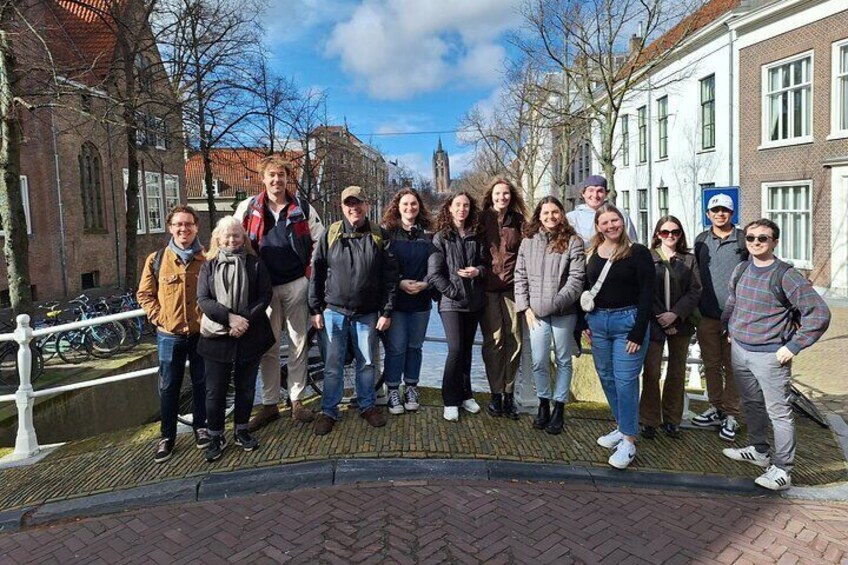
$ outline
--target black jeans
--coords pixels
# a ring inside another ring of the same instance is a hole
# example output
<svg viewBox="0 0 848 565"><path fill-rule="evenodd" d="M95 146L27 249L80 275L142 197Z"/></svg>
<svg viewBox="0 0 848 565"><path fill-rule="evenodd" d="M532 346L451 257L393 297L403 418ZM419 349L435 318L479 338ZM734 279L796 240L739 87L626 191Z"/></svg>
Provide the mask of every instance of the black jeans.
<svg viewBox="0 0 848 565"><path fill-rule="evenodd" d="M224 426L227 390L231 376L234 380L235 392L234 425L247 425L251 413L255 392L255 386L258 369L261 357L249 360L237 361L233 363L224 363L206 359L206 409L209 430L220 432L224 430Z"/></svg>
<svg viewBox="0 0 848 565"><path fill-rule="evenodd" d="M187 360L189 361L192 388L193 410L193 429L206 428L206 407L204 400L206 396L204 370L204 360L197 354L196 350L199 334L184 336L168 334L159 332L157 336L159 363L159 383L161 418L161 437L174 440L176 436L180 394Z"/></svg>
<svg viewBox="0 0 848 565"><path fill-rule="evenodd" d="M463 401L472 397L472 393L470 375L472 359L472 347L479 320L479 312L468 312L449 311L440 313L448 345L448 353L445 363L442 388L443 402L445 406L459 407Z"/></svg>

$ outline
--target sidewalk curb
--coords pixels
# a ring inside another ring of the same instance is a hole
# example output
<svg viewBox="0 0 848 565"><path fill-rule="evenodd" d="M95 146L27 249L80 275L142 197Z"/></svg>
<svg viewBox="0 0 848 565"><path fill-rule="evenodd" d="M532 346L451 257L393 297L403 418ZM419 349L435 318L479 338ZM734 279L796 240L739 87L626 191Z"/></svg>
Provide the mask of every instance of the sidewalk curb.
<svg viewBox="0 0 848 565"><path fill-rule="evenodd" d="M472 459L462 460L438 459L345 459L337 460L334 485L399 481L428 480L435 478L457 480L475 480L484 481L489 480L487 462Z"/></svg>
<svg viewBox="0 0 848 565"><path fill-rule="evenodd" d="M202 478L197 484L196 501L203 501L224 498L247 496L269 492L284 491L306 488L328 487L334 485L334 464L330 460L288 464L278 466L210 474Z"/></svg>

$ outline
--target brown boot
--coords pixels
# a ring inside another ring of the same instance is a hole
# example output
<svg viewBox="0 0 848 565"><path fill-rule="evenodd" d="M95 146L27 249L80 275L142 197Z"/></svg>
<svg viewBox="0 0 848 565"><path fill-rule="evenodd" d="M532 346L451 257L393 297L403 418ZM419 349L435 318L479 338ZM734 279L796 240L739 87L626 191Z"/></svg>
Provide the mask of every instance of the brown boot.
<svg viewBox="0 0 848 565"><path fill-rule="evenodd" d="M298 399L292 402L291 414L293 419L299 422L310 422L314 420L315 416L312 410L304 406Z"/></svg>
<svg viewBox="0 0 848 565"><path fill-rule="evenodd" d="M280 413L277 404L271 405L262 405L261 407L254 417L249 420L247 430L252 433L258 430L267 424L280 418Z"/></svg>
<svg viewBox="0 0 848 565"><path fill-rule="evenodd" d="M322 412L318 414L313 424L314 434L317 436L321 436L329 434L332 430L336 421Z"/></svg>
<svg viewBox="0 0 848 565"><path fill-rule="evenodd" d="M374 427L381 427L386 425L386 415L375 406L371 407L361 413L360 416L366 420L368 424Z"/></svg>

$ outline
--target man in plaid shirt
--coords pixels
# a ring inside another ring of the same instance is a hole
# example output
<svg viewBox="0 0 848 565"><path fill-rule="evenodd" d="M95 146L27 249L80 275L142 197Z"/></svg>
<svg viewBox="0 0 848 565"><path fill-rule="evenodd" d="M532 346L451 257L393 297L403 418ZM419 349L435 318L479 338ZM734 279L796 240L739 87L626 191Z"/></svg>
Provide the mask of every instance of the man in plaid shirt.
<svg viewBox="0 0 848 565"><path fill-rule="evenodd" d="M828 328L831 314L827 305L801 273L775 257L774 252L780 237L780 228L769 219L758 219L745 227L745 239L751 260L739 264L731 277L729 297L721 319L726 323L731 344L731 361L747 424L749 446L723 449L723 455L735 460L748 462L767 469L755 480L755 484L771 490L785 490L790 488L795 449L794 422L789 396L792 359L802 350L814 344ZM774 434L773 458L768 439L768 426L771 421Z"/></svg>

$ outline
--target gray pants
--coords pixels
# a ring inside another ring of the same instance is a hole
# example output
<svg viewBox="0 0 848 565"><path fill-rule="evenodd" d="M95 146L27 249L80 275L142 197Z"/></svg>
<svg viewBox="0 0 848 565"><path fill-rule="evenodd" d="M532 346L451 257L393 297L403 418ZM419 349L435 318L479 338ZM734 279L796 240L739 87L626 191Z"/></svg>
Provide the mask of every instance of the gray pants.
<svg viewBox="0 0 848 565"><path fill-rule="evenodd" d="M768 452L770 445L768 439L768 426L770 420L774 434L774 451L771 463L789 473L792 471L795 452L795 435L793 411L789 398L791 371L791 363L781 366L773 352L751 352L742 348L737 342L732 341L731 356L733 372L741 399L747 427L748 443L756 448L759 453Z"/></svg>

